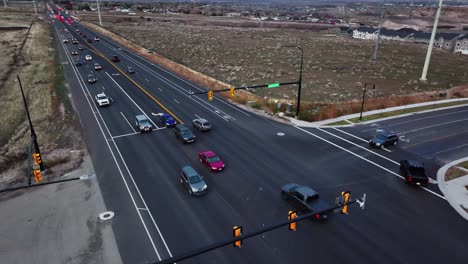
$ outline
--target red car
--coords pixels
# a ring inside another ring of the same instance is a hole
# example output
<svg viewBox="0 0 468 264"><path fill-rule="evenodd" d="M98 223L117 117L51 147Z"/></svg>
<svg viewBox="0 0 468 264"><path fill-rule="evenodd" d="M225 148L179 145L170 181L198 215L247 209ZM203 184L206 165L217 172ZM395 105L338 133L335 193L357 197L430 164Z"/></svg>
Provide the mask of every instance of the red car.
<svg viewBox="0 0 468 264"><path fill-rule="evenodd" d="M199 158L201 163L204 164L209 167L211 171L221 171L224 169L225 165L223 162L214 152L210 151L203 151L199 153Z"/></svg>

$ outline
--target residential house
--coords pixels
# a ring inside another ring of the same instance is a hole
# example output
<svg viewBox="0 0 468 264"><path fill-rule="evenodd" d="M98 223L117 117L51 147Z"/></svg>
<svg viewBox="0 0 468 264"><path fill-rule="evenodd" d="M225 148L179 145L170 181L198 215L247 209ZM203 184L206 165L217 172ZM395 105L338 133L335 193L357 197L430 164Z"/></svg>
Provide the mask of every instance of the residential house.
<svg viewBox="0 0 468 264"><path fill-rule="evenodd" d="M346 37L351 38L353 35L353 29L349 27L339 27L339 31L338 29L336 36L337 34L337 37Z"/></svg>
<svg viewBox="0 0 468 264"><path fill-rule="evenodd" d="M456 53L460 53L466 55L468 55L468 35L466 35L462 38L460 38L455 41L454 52Z"/></svg>
<svg viewBox="0 0 468 264"><path fill-rule="evenodd" d="M367 27L360 27L358 28L353 30L353 38L363 39L372 40L376 38L377 36L378 30L376 29L371 28Z"/></svg>

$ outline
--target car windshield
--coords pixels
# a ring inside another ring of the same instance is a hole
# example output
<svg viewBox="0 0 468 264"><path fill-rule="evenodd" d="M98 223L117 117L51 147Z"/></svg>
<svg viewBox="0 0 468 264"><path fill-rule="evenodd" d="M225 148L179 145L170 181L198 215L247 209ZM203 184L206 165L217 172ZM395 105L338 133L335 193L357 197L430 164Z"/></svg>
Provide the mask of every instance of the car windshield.
<svg viewBox="0 0 468 264"><path fill-rule="evenodd" d="M211 163L215 162L220 161L219 157L215 156L213 157L207 158L207 160Z"/></svg>
<svg viewBox="0 0 468 264"><path fill-rule="evenodd" d="M98 95L98 98L102 100L105 99L107 99L107 96L105 95Z"/></svg>
<svg viewBox="0 0 468 264"><path fill-rule="evenodd" d="M172 121L175 119L171 116L167 116L165 117L166 121Z"/></svg>
<svg viewBox="0 0 468 264"><path fill-rule="evenodd" d="M382 140L386 140L386 137L384 135L380 134L379 133L376 137L376 139Z"/></svg>
<svg viewBox="0 0 468 264"><path fill-rule="evenodd" d="M191 135L191 132L187 129L183 129L182 131L181 129L181 134L185 136L187 136Z"/></svg>
<svg viewBox="0 0 468 264"><path fill-rule="evenodd" d="M210 126L210 123L209 122L205 122L201 124L204 126Z"/></svg>
<svg viewBox="0 0 468 264"><path fill-rule="evenodd" d="M141 120L140 123L142 126L149 126L149 124L148 120Z"/></svg>
<svg viewBox="0 0 468 264"><path fill-rule="evenodd" d="M201 177L198 175L194 175L196 176L191 176L189 179L189 181L191 184L198 183L202 181Z"/></svg>

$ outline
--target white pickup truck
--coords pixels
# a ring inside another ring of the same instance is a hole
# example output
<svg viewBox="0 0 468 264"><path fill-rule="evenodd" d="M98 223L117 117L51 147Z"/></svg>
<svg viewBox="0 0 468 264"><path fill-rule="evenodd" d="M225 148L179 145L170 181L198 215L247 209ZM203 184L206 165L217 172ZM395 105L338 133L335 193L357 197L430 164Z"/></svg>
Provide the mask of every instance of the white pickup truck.
<svg viewBox="0 0 468 264"><path fill-rule="evenodd" d="M104 94L106 93L100 93L95 96L95 97L97 104L100 106L110 105L110 101L109 97Z"/></svg>

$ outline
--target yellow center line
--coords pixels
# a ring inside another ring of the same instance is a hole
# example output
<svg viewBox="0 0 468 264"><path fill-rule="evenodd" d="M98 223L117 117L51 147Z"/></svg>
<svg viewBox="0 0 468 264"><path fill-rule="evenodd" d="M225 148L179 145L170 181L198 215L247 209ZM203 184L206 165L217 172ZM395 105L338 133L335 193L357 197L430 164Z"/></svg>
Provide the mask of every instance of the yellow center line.
<svg viewBox="0 0 468 264"><path fill-rule="evenodd" d="M89 50L93 52L104 59L117 69L120 73L133 83L136 86L151 99L155 102L168 113L176 119L180 124L184 124L180 118L179 118L171 111L166 107L158 100L139 84L131 78L122 70L118 67L110 60L90 45L89 46Z"/></svg>

